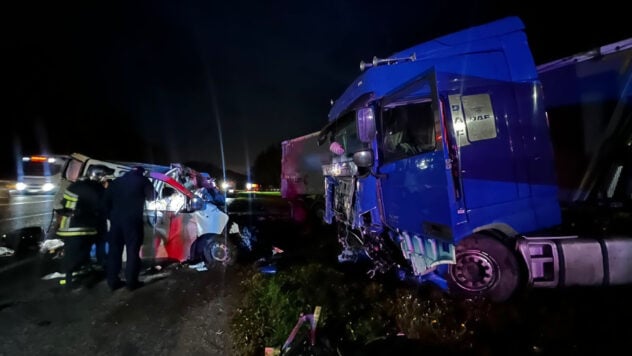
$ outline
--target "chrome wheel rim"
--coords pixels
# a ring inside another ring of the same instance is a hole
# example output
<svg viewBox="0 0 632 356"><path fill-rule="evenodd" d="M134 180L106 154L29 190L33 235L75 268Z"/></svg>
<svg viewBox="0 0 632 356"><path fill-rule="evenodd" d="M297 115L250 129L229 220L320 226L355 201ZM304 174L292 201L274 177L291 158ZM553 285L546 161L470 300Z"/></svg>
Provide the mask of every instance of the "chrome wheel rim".
<svg viewBox="0 0 632 356"><path fill-rule="evenodd" d="M456 263L450 270L453 279L460 288L472 292L479 292L487 290L494 286L498 281L500 271L496 262L492 257L484 252L476 250L467 250L457 255Z"/></svg>
<svg viewBox="0 0 632 356"><path fill-rule="evenodd" d="M226 244L222 243L213 243L211 247L211 255L214 261L225 262L229 259L228 247Z"/></svg>

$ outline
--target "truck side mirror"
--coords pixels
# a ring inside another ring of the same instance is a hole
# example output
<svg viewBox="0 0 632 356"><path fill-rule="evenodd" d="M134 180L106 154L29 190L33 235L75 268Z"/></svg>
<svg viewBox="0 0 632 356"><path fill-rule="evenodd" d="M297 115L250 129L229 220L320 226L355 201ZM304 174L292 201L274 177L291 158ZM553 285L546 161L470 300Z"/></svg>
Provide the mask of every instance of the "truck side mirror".
<svg viewBox="0 0 632 356"><path fill-rule="evenodd" d="M374 111L372 107L367 107L358 109L356 113L356 120L358 136L359 140L364 143L370 143L374 138L376 133L376 129L375 116Z"/></svg>
<svg viewBox="0 0 632 356"><path fill-rule="evenodd" d="M364 150L358 151L353 154L353 161L358 167L363 168L367 168L372 166L373 164L373 155L371 150L370 149L366 149Z"/></svg>

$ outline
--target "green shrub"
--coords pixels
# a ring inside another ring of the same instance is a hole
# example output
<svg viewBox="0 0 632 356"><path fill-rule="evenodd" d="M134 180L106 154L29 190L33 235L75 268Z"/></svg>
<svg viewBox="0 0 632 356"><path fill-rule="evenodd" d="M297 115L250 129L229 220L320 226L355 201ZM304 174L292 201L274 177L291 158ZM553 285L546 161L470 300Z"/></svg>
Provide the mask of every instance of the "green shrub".
<svg viewBox="0 0 632 356"><path fill-rule="evenodd" d="M486 312L488 306L483 303L451 300L442 294L432 296L415 289L383 284L371 279L346 274L316 262L302 266L298 265L274 275L253 274L242 282L243 296L239 306L231 321L231 329L236 353L240 355L263 355L264 346L281 347L302 313L311 314L316 306L322 307L317 333L319 337L326 338L334 345L341 348L358 348L372 340L401 333L426 345L443 346L455 350L472 349L476 335L474 328Z"/></svg>

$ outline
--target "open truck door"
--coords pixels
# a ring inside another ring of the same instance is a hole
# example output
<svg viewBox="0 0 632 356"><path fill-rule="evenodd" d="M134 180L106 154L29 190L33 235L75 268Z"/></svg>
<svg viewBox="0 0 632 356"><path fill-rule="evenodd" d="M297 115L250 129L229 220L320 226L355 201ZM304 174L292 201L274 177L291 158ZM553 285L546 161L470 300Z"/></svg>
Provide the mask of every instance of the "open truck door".
<svg viewBox="0 0 632 356"><path fill-rule="evenodd" d="M453 165L457 163L445 138L450 137L441 112L442 106L437 93L434 73L429 72L385 96L380 103L381 117L379 131L379 165L381 196L387 225L396 226L406 231L401 242L402 251L410 261L416 273L421 274L439 264L454 261L454 236L453 227L466 217L460 185L459 176L454 174Z"/></svg>

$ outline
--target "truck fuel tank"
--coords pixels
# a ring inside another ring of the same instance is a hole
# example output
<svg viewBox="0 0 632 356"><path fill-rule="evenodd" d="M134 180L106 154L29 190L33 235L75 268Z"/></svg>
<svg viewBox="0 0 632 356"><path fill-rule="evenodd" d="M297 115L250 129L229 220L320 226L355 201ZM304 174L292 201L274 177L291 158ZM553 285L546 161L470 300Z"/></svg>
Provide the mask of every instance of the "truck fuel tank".
<svg viewBox="0 0 632 356"><path fill-rule="evenodd" d="M606 238L590 237L565 236L547 237L525 237L519 240L517 246L528 268L529 284L535 287L598 286L627 284L632 283L632 237L615 236Z"/></svg>

